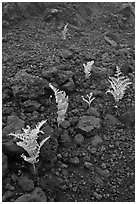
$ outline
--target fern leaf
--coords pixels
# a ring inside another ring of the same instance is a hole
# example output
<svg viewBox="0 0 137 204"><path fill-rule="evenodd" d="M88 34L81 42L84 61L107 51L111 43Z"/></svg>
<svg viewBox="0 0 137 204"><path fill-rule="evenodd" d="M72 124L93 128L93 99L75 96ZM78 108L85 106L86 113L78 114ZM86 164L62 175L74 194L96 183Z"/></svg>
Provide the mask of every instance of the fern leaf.
<svg viewBox="0 0 137 204"><path fill-rule="evenodd" d="M124 95L126 90L129 86L131 83L127 77L123 76L122 75L121 77L122 73L119 67L117 66L116 65L116 70L115 77L109 77L109 80L108 81L110 82L111 86L109 90L108 89L107 94L108 92L112 94L116 102L117 102L121 99L122 99Z"/></svg>

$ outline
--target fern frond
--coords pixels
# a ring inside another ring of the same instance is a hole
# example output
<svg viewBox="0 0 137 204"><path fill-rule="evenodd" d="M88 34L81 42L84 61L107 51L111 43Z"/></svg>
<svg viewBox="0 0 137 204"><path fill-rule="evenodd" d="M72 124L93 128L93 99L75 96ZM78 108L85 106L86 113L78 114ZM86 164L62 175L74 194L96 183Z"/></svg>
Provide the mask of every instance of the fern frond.
<svg viewBox="0 0 137 204"><path fill-rule="evenodd" d="M83 95L82 98L86 103L88 103L88 104L90 108L91 103L95 98L94 96L92 99L93 93L92 92L89 94L87 94L87 98L89 99L85 99Z"/></svg>
<svg viewBox="0 0 137 204"><path fill-rule="evenodd" d="M113 96L116 102L117 102L121 99L122 99L124 95L126 90L129 86L131 84L130 80L126 77L125 76L121 76L122 74L122 73L119 67L117 66L116 65L116 70L115 77L109 77L109 81L108 79L109 83L110 81L111 87L106 93L111 93Z"/></svg>
<svg viewBox="0 0 137 204"><path fill-rule="evenodd" d="M26 157L23 153L21 156L24 160L32 164L34 164L38 162L38 159L37 159L39 156L41 146L50 138L50 136L41 141L40 144L38 144L37 139L39 137L38 133L40 133L44 134L44 132L39 129L45 124L47 120L44 120L37 124L36 127L37 128L31 129L30 126L27 126L25 130L25 128L21 129L23 130L23 133L19 133L15 134L11 133L8 135L11 135L21 140L23 140L16 143L16 144L24 149L28 153L29 157Z"/></svg>
<svg viewBox="0 0 137 204"><path fill-rule="evenodd" d="M62 38L65 39L66 39L67 31L68 33L68 27L67 29L68 25L68 22L64 27L64 29L62 31Z"/></svg>
<svg viewBox="0 0 137 204"><path fill-rule="evenodd" d="M50 82L49 84L50 88L54 91L56 101L58 110L57 112L58 116L57 119L58 125L59 127L60 123L64 121L65 120L65 116L68 106L68 96L65 95L67 94L63 91L59 91L61 90L55 88Z"/></svg>
<svg viewBox="0 0 137 204"><path fill-rule="evenodd" d="M92 66L94 63L93 59L92 61L88 62L86 63L88 64L84 64L83 62L84 69L85 77L87 79L90 77L91 73L90 74L92 67Z"/></svg>

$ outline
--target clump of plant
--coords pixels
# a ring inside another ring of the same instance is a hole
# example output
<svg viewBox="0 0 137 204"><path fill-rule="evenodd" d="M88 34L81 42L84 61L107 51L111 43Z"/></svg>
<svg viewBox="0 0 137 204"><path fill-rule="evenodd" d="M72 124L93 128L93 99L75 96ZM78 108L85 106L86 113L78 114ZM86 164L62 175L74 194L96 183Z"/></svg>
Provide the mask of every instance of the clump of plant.
<svg viewBox="0 0 137 204"><path fill-rule="evenodd" d="M82 98L89 106L89 108L92 102L95 98L96 97L92 97L93 95L92 91L91 93L90 93L86 95L88 99L85 99L83 95Z"/></svg>
<svg viewBox="0 0 137 204"><path fill-rule="evenodd" d="M23 154L21 156L24 160L32 164L35 172L36 169L35 164L40 160L38 159L40 152L40 150L42 146L50 137L50 136L44 139L40 142L40 145L37 141L38 137L39 137L39 133L43 134L45 133L41 130L40 130L42 126L46 123L47 120L44 120L42 121L35 126L37 127L33 129L32 130L28 124L26 127L27 128L22 128L23 132L21 133L12 133L8 134L15 137L23 141L16 142L16 144L24 149L28 153L29 157Z"/></svg>
<svg viewBox="0 0 137 204"><path fill-rule="evenodd" d="M123 76L121 71L119 67L117 65L116 68L116 72L114 76L115 77L109 77L109 81L111 85L109 91L108 89L106 93L111 93L113 96L115 101L117 102L121 99L122 99L124 95L126 90L129 86L131 83L129 79L125 76Z"/></svg>
<svg viewBox="0 0 137 204"><path fill-rule="evenodd" d="M84 64L83 62L85 76L86 79L90 79L89 78L91 74L91 70L94 63L93 59L92 61L87 62L87 64Z"/></svg>
<svg viewBox="0 0 137 204"><path fill-rule="evenodd" d="M68 30L68 22L64 27L62 31L62 38L65 39L66 39L66 37Z"/></svg>
<svg viewBox="0 0 137 204"><path fill-rule="evenodd" d="M50 87L54 92L57 105L58 112L57 110L58 118L57 116L58 127L65 119L65 117L68 106L68 96L65 95L67 94L63 91L61 91L53 86L50 82L49 85Z"/></svg>

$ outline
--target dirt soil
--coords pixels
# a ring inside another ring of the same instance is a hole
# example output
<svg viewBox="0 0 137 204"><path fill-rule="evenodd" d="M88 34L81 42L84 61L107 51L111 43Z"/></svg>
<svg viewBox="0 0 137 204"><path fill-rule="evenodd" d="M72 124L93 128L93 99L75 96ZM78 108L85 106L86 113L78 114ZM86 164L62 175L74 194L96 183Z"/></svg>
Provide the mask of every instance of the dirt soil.
<svg viewBox="0 0 137 204"><path fill-rule="evenodd" d="M14 202L18 198L26 193L31 192L37 187L41 188L48 202L135 202L135 146L134 117L135 99L134 95L135 61L135 39L134 16L132 12L126 13L121 7L123 3L107 3L83 3L87 7L84 11L82 4L73 3L73 7L79 7L80 15L77 15L79 21L74 22L52 16L47 20L43 13L37 16L26 17L14 23L9 24L3 27L2 56L3 104L3 112L2 121L3 129L8 126L8 116L16 116L24 121L25 127L29 124L32 128L43 119L47 119L47 124L52 133L52 141L45 145L41 151L40 160L37 164L37 174L33 176L31 164L26 162L21 158L18 150L10 150L13 148L3 146L3 152L6 159L3 167L7 173L4 172L3 183L3 201ZM53 92L45 88L45 95L37 98L25 98L25 93L16 96L15 91L12 86L15 81L10 82L20 70L25 70L29 74L43 79L52 83L61 90L65 90L69 99L69 104L65 122L59 128L56 121L57 115L57 109ZM121 68L123 75L126 75L132 83L125 93L124 97L116 104L112 95L106 92L109 87L108 77L114 75L116 65ZM87 135L79 131L77 127L82 116L92 116L100 119L100 127L91 135ZM94 68L89 79L85 79L83 63L94 60ZM91 104L91 108L82 100L82 96L86 97L86 93L93 91L95 98ZM65 40L62 36L62 31L67 22L68 24L68 29ZM70 70L73 76L70 80L67 74L63 76L62 74ZM32 109L24 104L33 103ZM52 74L56 69L60 71L60 75L56 73ZM20 182L22 177L25 177L24 182ZM46 75L46 70L52 77ZM47 144L47 150L43 149ZM19 97L24 94L24 98ZM33 199L33 201L43 201ZM28 185L25 190L24 186ZM70 87L68 83L72 83Z"/></svg>

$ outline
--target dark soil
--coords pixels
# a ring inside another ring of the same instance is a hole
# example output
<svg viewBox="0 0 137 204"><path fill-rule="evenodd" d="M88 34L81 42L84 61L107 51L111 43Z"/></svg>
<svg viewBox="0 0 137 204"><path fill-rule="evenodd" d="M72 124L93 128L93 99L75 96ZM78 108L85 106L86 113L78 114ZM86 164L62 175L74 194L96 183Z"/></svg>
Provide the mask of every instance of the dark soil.
<svg viewBox="0 0 137 204"><path fill-rule="evenodd" d="M135 140L134 123L134 119L131 115L131 111L134 112L135 101L134 92L135 58L135 45L134 18L132 14L125 17L123 14L119 13L122 3L83 3L87 8L87 16L84 18L83 6L79 4L80 15L84 22L80 26L73 23L68 26L68 33L65 41L62 39L61 24L60 20L52 19L47 22L44 18L44 14L37 16L33 16L19 20L15 23L13 22L6 27L3 27L3 41L2 45L3 57L2 71L3 89L3 93L8 95L7 99L3 99L3 129L7 124L7 119L9 115L16 115L25 121L25 124L33 127L45 117L48 124L53 130L53 136L57 139L52 143L53 147L44 151L50 151L48 159L43 160L43 155L41 155L42 161L39 166L37 175L31 174L30 168L31 164L25 163L19 156L6 154L8 163L8 171L6 175L3 179L3 196L8 191L13 192L3 200L9 202L14 201L23 193L17 182L12 179L13 175L19 176L24 174L34 181L35 187L40 186L43 190L47 198L48 202L111 202L135 202L135 177L134 172L135 162L134 157L135 149L134 144ZM74 74L75 89L72 93L67 93L69 98L69 106L67 111L66 120L70 122L71 126L65 128L57 126L56 121L56 104L53 96L50 103L47 98L49 105L42 104L43 109L27 113L20 104L20 99L13 96L9 81L9 79L22 69L27 69L30 74L41 77L43 70L51 69L54 67L61 70L71 70ZM102 68L106 68L108 76L114 73L116 65L120 67L122 71L130 80L132 84L127 90L124 96L119 102L117 108L115 108L115 102L111 94L105 94L109 86L108 78L103 78L97 75L91 75L90 80L86 82L83 70L83 63L93 60L96 67ZM97 93L96 98L90 105L99 112L101 122L101 126L98 133L89 137L84 136L81 144L76 144L74 138L77 134L75 123L81 116L86 115L88 107L82 102L81 96L93 91ZM121 125L113 124L108 125L105 119L107 114L113 115L116 118L121 121ZM71 142L67 140L65 145L61 141L61 133L68 135ZM116 47L108 43L103 36L107 36L117 44ZM73 53L69 56L61 56L62 49ZM100 142L95 143L97 134L101 138ZM64 19L63 26L67 23ZM11 187L6 187L8 182ZM78 6L74 2L72 6ZM48 154L43 151L41 154Z"/></svg>

